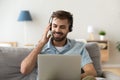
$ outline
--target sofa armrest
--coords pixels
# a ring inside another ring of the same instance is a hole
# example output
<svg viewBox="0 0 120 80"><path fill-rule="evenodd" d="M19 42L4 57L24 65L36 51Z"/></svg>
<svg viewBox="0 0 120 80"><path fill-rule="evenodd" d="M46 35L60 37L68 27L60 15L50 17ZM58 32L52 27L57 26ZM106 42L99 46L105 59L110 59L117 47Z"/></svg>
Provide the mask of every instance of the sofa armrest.
<svg viewBox="0 0 120 80"><path fill-rule="evenodd" d="M103 71L102 77L103 76L105 78L107 79L105 80L120 80L120 76L117 75L109 71Z"/></svg>

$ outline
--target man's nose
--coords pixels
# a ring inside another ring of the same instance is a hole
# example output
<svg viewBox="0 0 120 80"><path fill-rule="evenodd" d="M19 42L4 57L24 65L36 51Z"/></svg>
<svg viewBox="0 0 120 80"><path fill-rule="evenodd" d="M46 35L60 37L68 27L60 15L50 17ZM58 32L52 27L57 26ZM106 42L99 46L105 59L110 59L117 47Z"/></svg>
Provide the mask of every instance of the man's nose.
<svg viewBox="0 0 120 80"><path fill-rule="evenodd" d="M59 32L60 30L59 26L57 29L56 27L56 32Z"/></svg>

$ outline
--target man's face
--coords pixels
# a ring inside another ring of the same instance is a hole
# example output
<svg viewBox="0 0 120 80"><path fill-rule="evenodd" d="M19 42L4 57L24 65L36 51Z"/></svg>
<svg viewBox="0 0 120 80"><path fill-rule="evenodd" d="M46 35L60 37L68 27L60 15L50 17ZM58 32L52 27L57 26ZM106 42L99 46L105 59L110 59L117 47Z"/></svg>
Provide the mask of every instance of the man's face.
<svg viewBox="0 0 120 80"><path fill-rule="evenodd" d="M54 40L59 42L65 40L67 35L69 31L69 24L67 19L65 19L53 18L52 25L53 39Z"/></svg>

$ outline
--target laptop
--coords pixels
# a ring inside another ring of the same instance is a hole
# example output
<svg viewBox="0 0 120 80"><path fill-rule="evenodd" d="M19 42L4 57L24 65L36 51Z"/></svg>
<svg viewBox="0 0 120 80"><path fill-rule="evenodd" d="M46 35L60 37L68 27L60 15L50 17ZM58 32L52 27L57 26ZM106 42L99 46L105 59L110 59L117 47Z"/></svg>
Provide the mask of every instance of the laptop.
<svg viewBox="0 0 120 80"><path fill-rule="evenodd" d="M47 54L39 54L38 57L38 80L80 80L81 68L81 63L80 65L81 61L81 56L79 55L65 55L51 54L53 55Z"/></svg>

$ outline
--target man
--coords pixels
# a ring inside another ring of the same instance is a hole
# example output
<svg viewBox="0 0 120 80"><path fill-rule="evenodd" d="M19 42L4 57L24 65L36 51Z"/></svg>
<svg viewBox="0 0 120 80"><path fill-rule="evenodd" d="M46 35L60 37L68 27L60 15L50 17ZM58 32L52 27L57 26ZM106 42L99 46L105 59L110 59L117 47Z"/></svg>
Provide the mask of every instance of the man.
<svg viewBox="0 0 120 80"><path fill-rule="evenodd" d="M51 17L51 21L50 23L45 30L45 31L37 45L36 48L34 48L30 54L23 60L21 64L21 68L20 70L22 74L27 74L31 72L35 66L37 61L37 55L39 54L43 54L47 53L52 54L64 54L68 52L72 52L77 51L77 54L79 51L79 53L82 57L82 70L83 68L84 72L81 77L84 78L87 76L94 76L92 77L96 76L96 72L94 67L92 63L92 61L89 56L87 50L86 52L85 45L81 42L76 42L75 40L71 40L67 38L67 34L72 31L73 18L72 14L66 11L60 10L59 11L53 12L52 16ZM51 30L52 34L52 36L50 35L48 35L49 30Z"/></svg>

